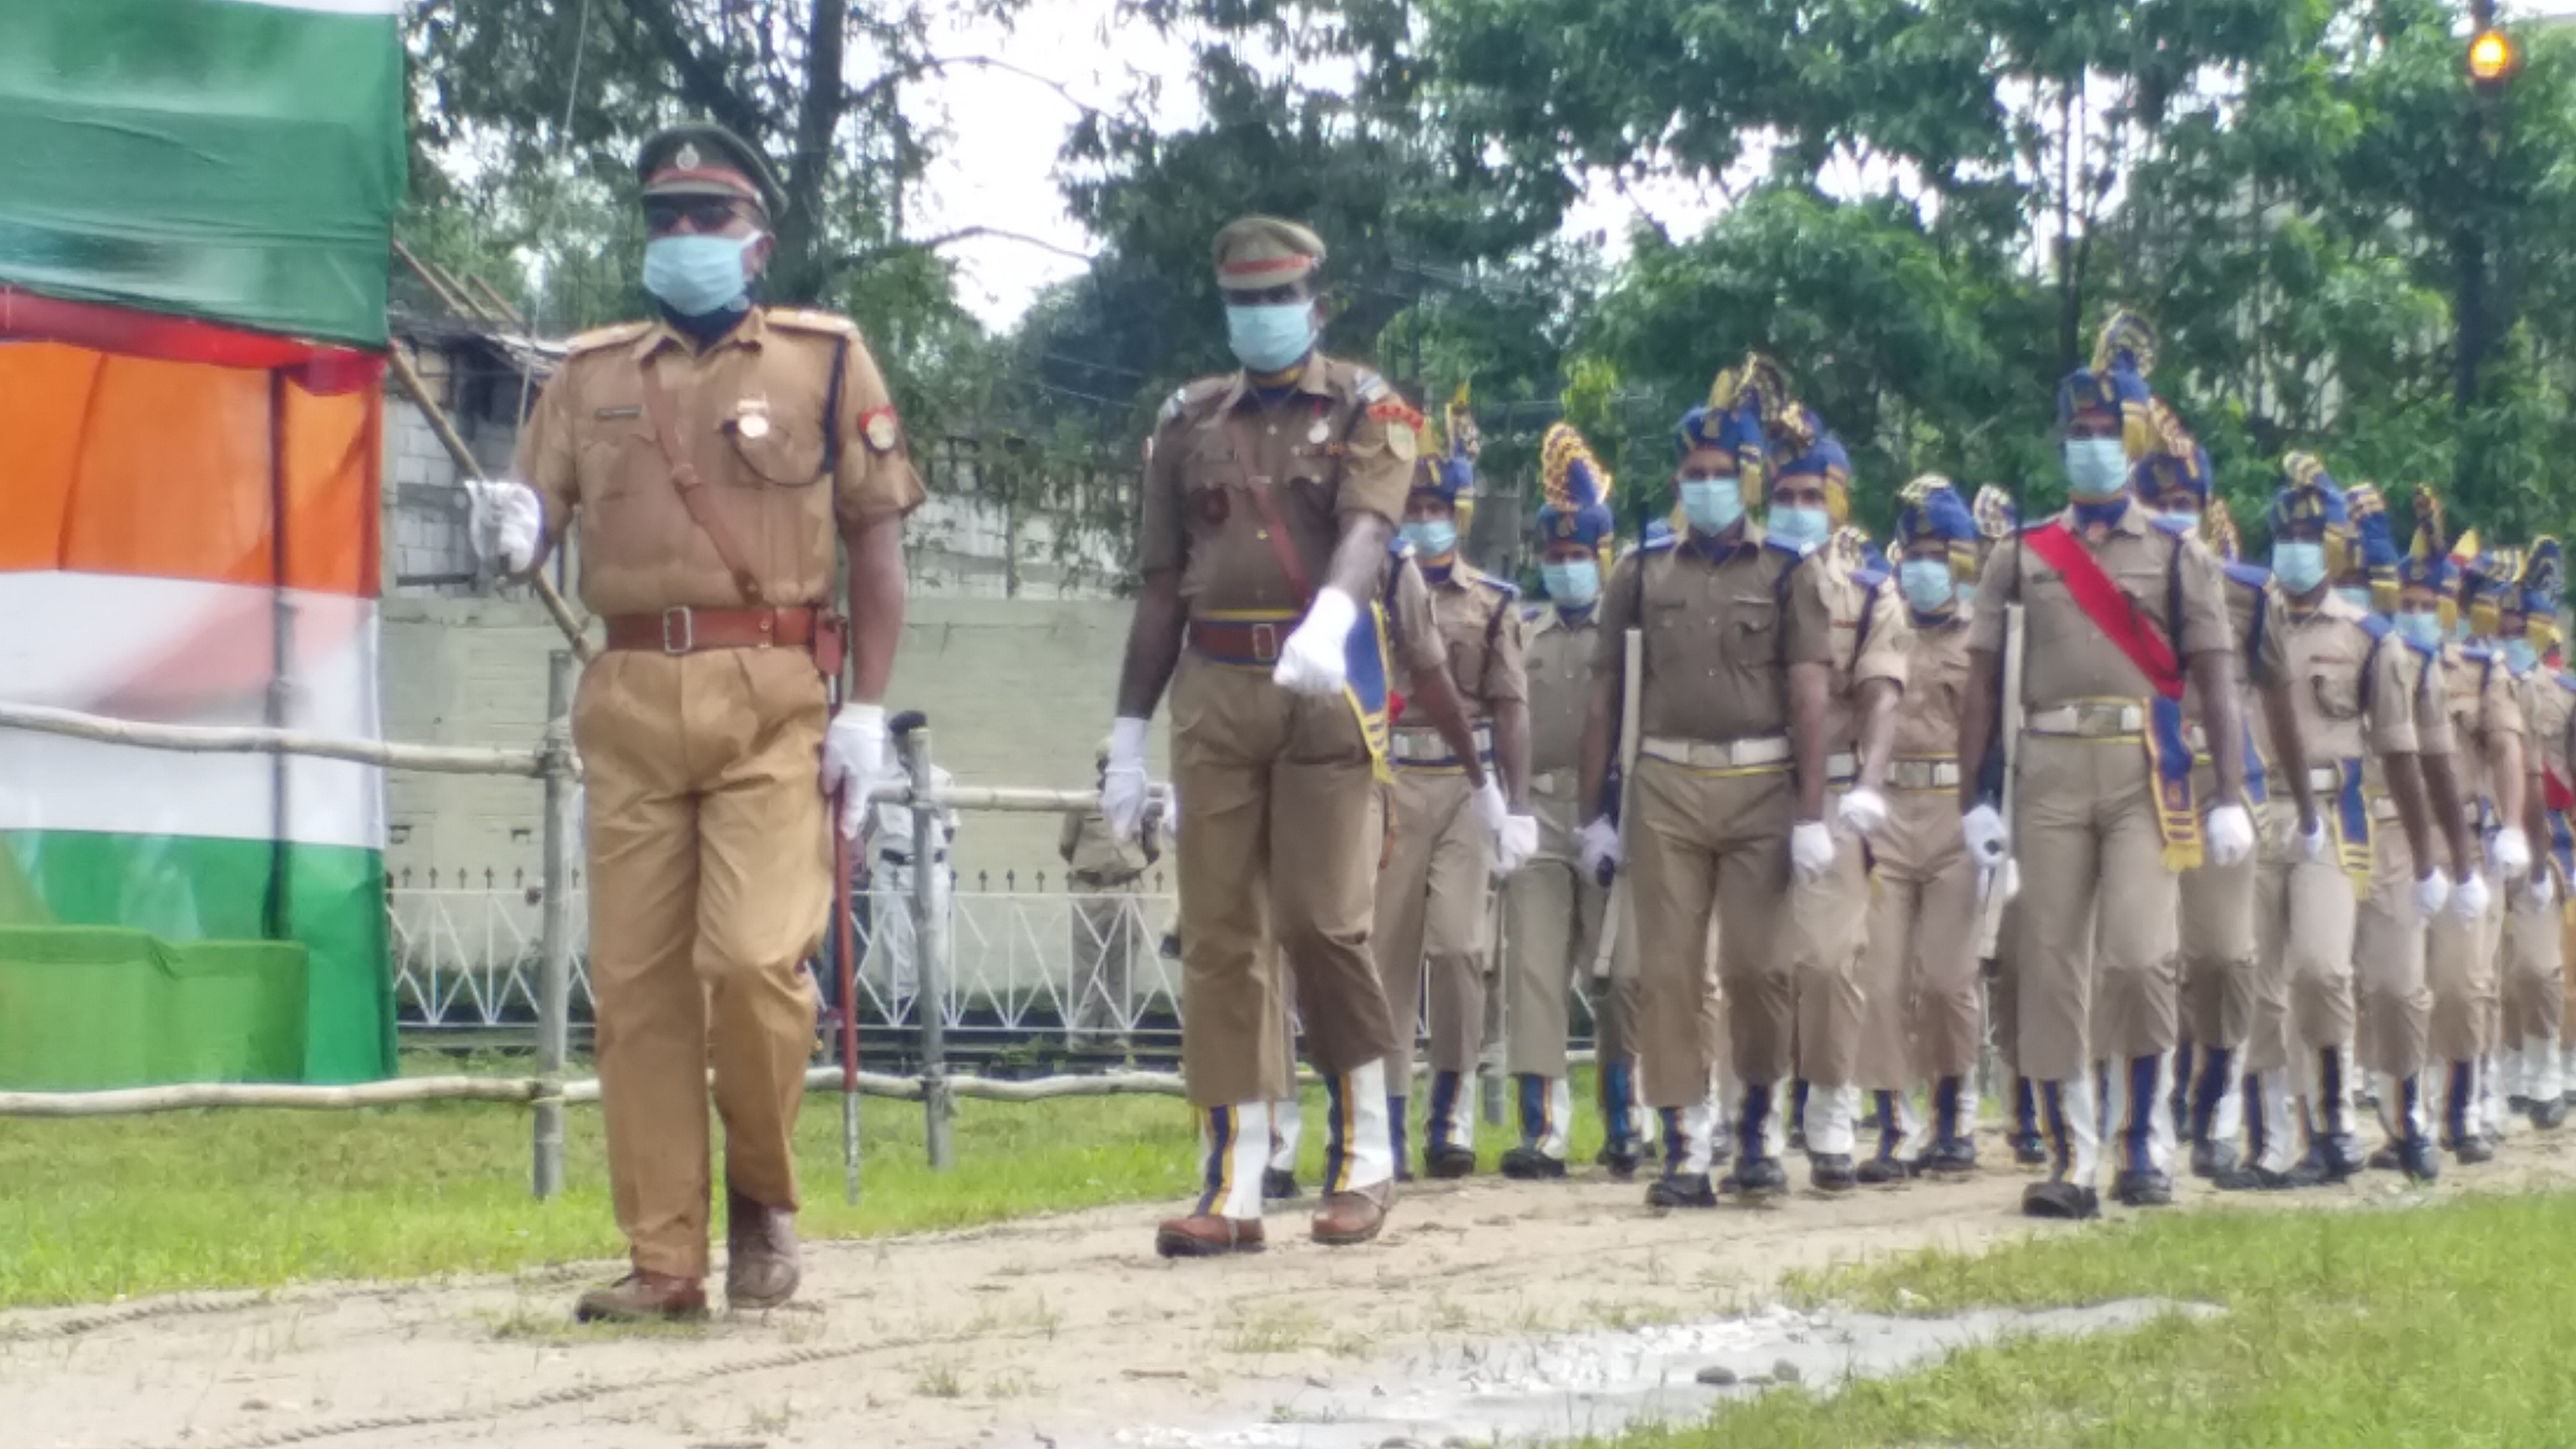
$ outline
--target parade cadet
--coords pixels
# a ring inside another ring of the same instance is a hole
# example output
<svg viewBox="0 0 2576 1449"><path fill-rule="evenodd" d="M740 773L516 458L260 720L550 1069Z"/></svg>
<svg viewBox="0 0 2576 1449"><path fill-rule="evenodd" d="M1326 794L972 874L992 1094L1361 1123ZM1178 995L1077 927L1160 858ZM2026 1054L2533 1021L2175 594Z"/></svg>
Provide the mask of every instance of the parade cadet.
<svg viewBox="0 0 2576 1449"><path fill-rule="evenodd" d="M581 1295L579 1318L633 1320L702 1315L710 1212L708 1070L725 1132L728 1302L736 1309L775 1308L799 1285L793 1133L814 1033L815 998L798 965L821 941L832 897L824 792L841 799L840 832L853 838L886 756L883 699L903 618L902 518L923 499L881 374L853 325L837 315L759 307L755 292L784 200L756 150L713 125L682 125L648 138L637 160L646 235L642 274L656 317L578 336L534 407L518 461L527 482L474 485L472 533L478 549L514 575L533 570L580 516L582 603L606 621L607 651L584 672L572 720L586 775L592 985L612 1194L632 1265L623 1281ZM849 629L830 608L837 534L849 557ZM850 703L831 717L827 681L840 676L847 639Z"/></svg>
<svg viewBox="0 0 2576 1449"><path fill-rule="evenodd" d="M2496 956L2502 924L2499 902L2529 871L2531 860L2523 825L2524 725L2512 678L2493 646L2500 615L2499 599L2519 564L2502 553L2479 554L2471 534L2454 550L2456 605L2448 595L2436 601L2435 617L2443 626L2465 623L2468 641L2454 636L2443 644L2440 671L2456 740L2460 803L2468 815L2467 859L2456 868L2460 878L2448 913L2432 921L2427 940L2427 977L2433 1000L2429 1048L2433 1061L2444 1068L2440 1079L2442 1144L2464 1166L2492 1160L2493 1132L2480 1107L2481 1067L2494 1039L2490 1022L2498 997ZM2419 516L2439 510L2428 489L2418 488Z"/></svg>
<svg viewBox="0 0 2576 1449"><path fill-rule="evenodd" d="M1848 528L1850 467L1846 449L1811 408L1792 403L1766 419L1773 462L1767 525L1770 544L1810 554L1827 601L1833 643L1826 728L1826 770L1834 824L1814 859L1798 858L1792 897L1797 1089L1812 1187L1825 1192L1848 1191L1857 1180L1853 1156L1860 1103L1860 1049L1865 1006L1859 977L1872 889L1863 840L1886 822L1885 775L1913 636L1902 601L1883 567L1869 567L1858 531ZM1744 364L1748 374L1770 369L1768 389L1785 397L1789 390L1770 360L1756 357Z"/></svg>
<svg viewBox="0 0 2576 1449"><path fill-rule="evenodd" d="M1261 1187L1271 1147L1270 1108L1289 1082L1277 1005L1280 955L1293 967L1298 1021L1331 1106L1323 1194L1309 1226L1317 1242L1341 1246L1375 1238L1392 1201L1395 1172L1385 1064L1396 1043L1369 945L1374 881L1382 852L1372 808L1383 766L1388 678L1384 592L1419 443L1420 416L1373 373L1317 350L1319 238L1293 222L1253 216L1224 227L1213 248L1231 344L1243 370L1188 384L1162 410L1144 479L1139 558L1143 579L1121 679L1102 809L1120 835L1135 835L1146 811L1145 737L1167 686L1172 694L1174 782L1181 799L1177 861L1183 971L1183 1076L1203 1120L1205 1190L1192 1214L1163 1223L1156 1246L1166 1256L1207 1256L1262 1248ZM1435 685L1413 703L1455 711L1456 699ZM1413 660L1446 686L1435 658Z"/></svg>
<svg viewBox="0 0 2576 1449"><path fill-rule="evenodd" d="M1423 1139L1425 1175L1453 1179L1474 1172L1475 1070L1484 1035L1493 876L1514 871L1536 846L1537 822L1525 813L1529 718L1520 617L1515 586L1474 568L1459 553L1461 525L1472 506L1476 433L1462 396L1447 412L1448 447L1425 449L1414 474L1401 531L1430 587L1431 618L1445 645L1447 668L1472 721L1473 749L1464 753L1409 715L1393 729L1393 843L1377 884L1373 946L1395 1028L1396 1045L1388 1066L1391 1123L1402 1121L1414 1060L1414 1026L1427 987L1432 1078ZM1400 675L1396 688L1409 699L1418 686ZM1472 776L1467 755L1482 768Z"/></svg>
<svg viewBox="0 0 2576 1449"><path fill-rule="evenodd" d="M2527 885L2509 893L2503 950L2503 1028L2495 1054L2511 1084L2507 1109L2524 1111L2536 1128L2557 1129L2567 1118L2560 1054L2560 1024L2565 1008L2559 900L2576 865L2576 845L2569 828L2570 732L2576 728L2576 682L2543 660L2558 643L2556 620L2564 577L2564 555L2558 540L2543 537L2528 550L2522 571L2505 595L2500 631L2507 665L2516 677L2528 732L2524 819L2526 836L2549 847L2536 855Z"/></svg>
<svg viewBox="0 0 2576 1449"><path fill-rule="evenodd" d="M1984 1033L1975 940L1979 907L1976 876L1965 852L1958 809L1958 714L1967 678L1970 605L1962 587L1972 585L1978 566L1978 528L1968 506L1948 479L1928 474L1906 485L1896 523L1897 583L1910 614L1911 640L1906 666L1907 707L1897 719L1888 774L1888 819L1874 835L1875 888L1868 903L1861 987L1866 1013L1858 1060L1861 1085L1874 1094L1880 1127L1877 1151L1857 1172L1863 1183L1893 1183L1917 1172L1960 1177L1976 1170L1974 1097L1968 1095ZM1929 1080L1932 1138L1918 1159L1905 1158L1911 1090Z"/></svg>
<svg viewBox="0 0 2576 1449"><path fill-rule="evenodd" d="M2358 909L2354 951L2358 1057L2371 1075L2387 1139L2370 1157L2368 1166L2431 1182L2439 1173L2439 1154L2431 1124L2432 1097L2424 1080L2432 999L2426 978L2427 926L2447 910L2453 887L2447 862L2465 858L2468 849L2453 760L2455 741L2437 658L2444 631L2435 609L2450 585L2438 507L2428 491L2419 491L2413 551L2400 560L2385 504L2375 487L2365 482L2348 489L2346 502L2360 550L2354 571L2339 581L2338 596L2389 621L2406 648L2427 824L2426 842L2383 828L2400 806L2373 800L2373 887ZM2439 856L2415 850L2434 838L2443 846Z"/></svg>
<svg viewBox="0 0 2576 1449"><path fill-rule="evenodd" d="M1058 849L1068 868L1072 971L1066 1020L1068 1047L1090 1047L1106 1034L1116 1050L1124 1052L1129 1044L1126 1028L1131 1000L1131 979L1143 932L1139 886L1145 872L1161 857L1160 831L1148 825L1130 839L1112 830L1096 805L1066 813ZM1096 751L1096 768L1105 773L1111 749L1105 739Z"/></svg>
<svg viewBox="0 0 2576 1449"><path fill-rule="evenodd" d="M2121 1143L2114 1195L2134 1205L2170 1201L2170 1181L2154 1150L2177 1025L2177 872L2198 863L2203 847L2180 708L2187 673L2204 711L2220 799L2207 814L2207 850L2223 866L2247 859L2255 843L2243 793L2242 726L2233 684L2232 640L2218 563L2185 526L2158 524L2129 492L2130 463L2153 443L2146 381L2155 338L2142 321L2122 312L2103 332L2090 367L2071 374L2059 390L2059 413L2072 505L1995 552L1976 596L1960 758L1982 760L1996 726L2006 604L2019 600L2026 612L2021 731L2010 829L1974 779L1962 781L1963 831L1973 859L1994 870L2011 854L2021 874L2016 954L2020 1069L2038 1083L2054 1171L2025 1192L2024 1211L2038 1217L2093 1217L2099 1212L2094 1059L2106 1059L2116 1101L2102 1103ZM2097 975L2108 1039L2089 1040Z"/></svg>
<svg viewBox="0 0 2576 1449"><path fill-rule="evenodd" d="M2050 1159L2040 1126L2037 1085L2019 1072L2018 1059L2017 973L2014 967L2017 913L2011 901L2017 894L2018 874L2008 859L1999 870L1978 872L1980 898L1976 947L1987 982L1987 1008L1996 1057L2007 1078L2006 1099L2011 1116L2006 1132L2017 1166L2044 1167ZM2011 495L1992 484L1981 486L1972 508L1977 523L1979 579L1997 547L2019 534L2019 511ZM1988 772L1982 791L1992 797L2000 794L2002 784L2000 751L1991 747L1985 762L1963 762L1963 766Z"/></svg>
<svg viewBox="0 0 2576 1449"><path fill-rule="evenodd" d="M1768 461L1763 429L1763 379L1727 372L1678 426L1675 489L1685 528L1675 541L1647 545L1621 562L1606 590L1583 741L1581 801L1601 802L1618 732L1626 630L1638 627L1643 637L1639 756L1626 817L1617 825L1604 810L1584 827L1585 868L1596 873L1627 855L1639 934L1644 1097L1665 1119L1664 1173L1647 1195L1653 1207L1713 1207L1716 1197L1708 1176L1718 1122L1707 1091L1713 1066L1700 1028L1710 991L1704 957L1714 912L1733 1073L1743 1082L1729 1106L1738 1150L1727 1186L1752 1201L1787 1190L1772 1141L1778 1092L1793 1067L1794 979L1788 954L1793 851L1814 875L1834 854L1826 810L1825 729L1833 652L1822 574L1800 553L1772 542L1747 505L1763 497Z"/></svg>
<svg viewBox="0 0 2576 1449"><path fill-rule="evenodd" d="M1504 886L1507 1069L1515 1082L1521 1141L1501 1158L1503 1174L1523 1180L1565 1176L1572 1111L1567 1062L1570 993L1577 988L1589 994L1595 1026L1598 1098L1605 1138L1600 1160L1621 1181L1635 1174L1645 1151L1636 1118L1636 931L1623 891L1608 890L1580 867L1582 825L1595 812L1577 797L1584 716L1597 640L1603 561L1613 532L1612 477L1573 428L1561 422L1549 426L1541 443L1543 503L1536 515L1547 604L1527 614L1526 664L1530 722L1529 802L1541 828L1538 851Z"/></svg>
<svg viewBox="0 0 2576 1449"><path fill-rule="evenodd" d="M2208 455L2160 400L2150 406L2157 442L2131 473L2139 498L2168 518L2191 521L2222 566L2231 628L2240 664L2238 702L2250 727L2258 702L2274 771L2263 770L2263 754L2248 751L2247 795L2259 813L2268 789L2287 788L2297 807L2289 835L2258 841L2257 857L2270 858L2287 850L2321 846L2321 827L2285 669L2283 604L2264 569L2238 561L2242 545L2223 502L2209 498L2212 476ZM2178 1052L2175 1095L2187 1097L2192 1173L2208 1179L2236 1166L2237 1065L2252 1027L2257 999L2256 858L2223 865L2206 858L2178 880L2184 1048ZM2184 703L2187 735L2194 753L2193 796L2206 807L2219 800L2199 702L2187 688ZM2271 1107L2286 1113L2288 1093L2279 1061L2267 1083L2280 1088ZM2287 1139L2286 1117L2272 1124Z"/></svg>
<svg viewBox="0 0 2576 1449"><path fill-rule="evenodd" d="M2290 804L2275 794L2268 836L2288 846L2263 853L2255 887L2256 971L2253 1018L2240 1061L2249 1155L2212 1175L2222 1190L2274 1190L2344 1181L2366 1165L2352 1119L2356 1097L2354 960L2359 901L2371 892L2380 852L2373 839L2376 820L2400 826L2398 861L2430 859L2416 718L2434 698L2424 687L2424 660L2411 654L2386 623L2338 594L2334 587L2357 543L2345 493L2311 454L2286 456L2270 517L2273 580L2286 610L2276 628L2297 729L2323 816L2315 833L2300 825ZM2304 1158L2289 1125L2303 1115L2308 1133ZM2289 772L2276 754L2272 773L2277 780ZM2413 881L2400 873L2395 888L2403 896Z"/></svg>

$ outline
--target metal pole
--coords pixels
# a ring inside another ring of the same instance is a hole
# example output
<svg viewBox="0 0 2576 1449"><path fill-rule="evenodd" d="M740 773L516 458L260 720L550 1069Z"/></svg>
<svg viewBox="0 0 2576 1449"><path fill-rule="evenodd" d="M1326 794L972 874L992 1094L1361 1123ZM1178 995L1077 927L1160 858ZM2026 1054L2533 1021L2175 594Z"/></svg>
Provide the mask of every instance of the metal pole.
<svg viewBox="0 0 2576 1449"><path fill-rule="evenodd" d="M559 1195L563 1187L565 1144L563 1082L568 1053L571 948L569 887L575 838L573 763L569 718L576 668L573 654L558 649L549 656L548 717L544 740L541 945L536 1053L539 1090L534 1105L532 1188L540 1201Z"/></svg>
<svg viewBox="0 0 2576 1449"><path fill-rule="evenodd" d="M1500 885L1489 881L1487 888L1489 935L1491 946L1485 996L1486 1008L1480 1052L1480 1112L1484 1125L1497 1128L1508 1121L1507 1064L1508 1007L1505 962L1507 928Z"/></svg>
<svg viewBox="0 0 2576 1449"><path fill-rule="evenodd" d="M834 917L829 947L839 1000L841 1017L838 1048L841 1058L842 1130L845 1165L845 1202L854 1205L859 1201L861 1186L860 1143L861 1125L856 1014L857 972L851 902L852 842L839 831L840 812L848 803L847 786L831 797L834 882L832 894Z"/></svg>
<svg viewBox="0 0 2576 1449"><path fill-rule="evenodd" d="M951 1108L944 1043L945 963L949 926L939 882L947 867L942 855L934 788L931 731L924 725L907 736L908 766L912 784L914 956L916 965L926 1140L929 1164L935 1170L945 1169L954 1162L950 1130Z"/></svg>

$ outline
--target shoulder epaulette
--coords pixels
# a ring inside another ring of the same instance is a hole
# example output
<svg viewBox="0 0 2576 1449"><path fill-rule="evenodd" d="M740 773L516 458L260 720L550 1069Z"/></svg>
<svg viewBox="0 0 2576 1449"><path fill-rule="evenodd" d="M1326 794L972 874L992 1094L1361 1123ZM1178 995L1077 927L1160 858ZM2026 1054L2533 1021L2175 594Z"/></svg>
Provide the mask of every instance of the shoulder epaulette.
<svg viewBox="0 0 2576 1449"><path fill-rule="evenodd" d="M1157 427L1165 426L1177 420L1187 408L1222 392L1231 385L1231 379L1224 376L1215 376L1196 380L1177 389L1165 402L1158 418Z"/></svg>
<svg viewBox="0 0 2576 1449"><path fill-rule="evenodd" d="M1802 563L1818 554L1817 547L1813 544L1795 547L1780 542L1775 538L1766 535L1763 544L1764 548L1786 555L1796 562Z"/></svg>
<svg viewBox="0 0 2576 1449"><path fill-rule="evenodd" d="M2261 592L2271 580L2270 570L2260 566L2237 561L2223 561L2223 568L2229 580L2251 591Z"/></svg>
<svg viewBox="0 0 2576 1449"><path fill-rule="evenodd" d="M1891 581L1891 576L1888 572L1872 566L1863 566L1853 570L1851 576L1854 582L1862 587L1865 592L1874 594Z"/></svg>
<svg viewBox="0 0 2576 1449"><path fill-rule="evenodd" d="M2375 614L2365 614L2359 621L2360 627L2375 641L2385 640L2396 631L2393 622Z"/></svg>
<svg viewBox="0 0 2576 1449"><path fill-rule="evenodd" d="M1355 366L1353 370L1352 383L1353 392L1361 403L1374 404L1391 395L1392 388L1377 372L1364 366Z"/></svg>
<svg viewBox="0 0 2576 1449"><path fill-rule="evenodd" d="M1501 594L1506 602L1518 599L1520 590L1516 584L1479 569L1469 567L1462 570L1471 581L1482 585Z"/></svg>
<svg viewBox="0 0 2576 1449"><path fill-rule="evenodd" d="M2552 677L2559 685L2572 693L2576 693L2576 677L2564 671L2552 671Z"/></svg>
<svg viewBox="0 0 2576 1449"><path fill-rule="evenodd" d="M1524 624L1536 624L1544 622L1544 616L1551 611L1552 606L1547 604L1533 603L1521 605L1521 614ZM2576 688L2576 684L2571 684L2570 688Z"/></svg>
<svg viewBox="0 0 2576 1449"><path fill-rule="evenodd" d="M846 337L856 337L859 329L852 320L839 314L813 309L787 308L764 309L763 315L765 323L790 329Z"/></svg>
<svg viewBox="0 0 2576 1449"><path fill-rule="evenodd" d="M1400 532L1390 537L1388 548L1390 556L1400 562L1414 557L1414 547Z"/></svg>
<svg viewBox="0 0 2576 1449"><path fill-rule="evenodd" d="M652 329L653 323L642 321L631 321L597 328L577 334L567 343L567 356L622 345L640 338Z"/></svg>
<svg viewBox="0 0 2576 1449"><path fill-rule="evenodd" d="M1677 546L1679 538L1677 533L1668 532L1658 536L1649 536L1635 546L1634 552L1651 554L1671 551Z"/></svg>
<svg viewBox="0 0 2576 1449"><path fill-rule="evenodd" d="M2495 652L2481 644L2463 641L2460 645L2460 654L2463 660L2476 663L2483 667L2492 665L2495 661Z"/></svg>

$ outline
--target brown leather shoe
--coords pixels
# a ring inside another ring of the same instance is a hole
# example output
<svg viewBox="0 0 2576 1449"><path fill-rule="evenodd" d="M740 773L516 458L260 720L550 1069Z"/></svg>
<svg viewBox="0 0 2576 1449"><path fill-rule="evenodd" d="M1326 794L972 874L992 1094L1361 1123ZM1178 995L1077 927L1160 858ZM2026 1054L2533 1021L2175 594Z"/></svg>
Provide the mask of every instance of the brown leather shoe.
<svg viewBox="0 0 2576 1449"><path fill-rule="evenodd" d="M613 1284L588 1290L576 1301L576 1322L635 1323L696 1320L706 1317L707 1307L703 1289L698 1280L637 1270Z"/></svg>
<svg viewBox="0 0 2576 1449"><path fill-rule="evenodd" d="M1394 1184L1389 1182L1358 1190L1331 1194L1325 1197L1311 1220L1311 1236L1315 1242L1329 1246L1348 1246L1367 1242L1378 1236L1394 1198Z"/></svg>
<svg viewBox="0 0 2576 1449"><path fill-rule="evenodd" d="M738 1192L728 1190L728 1255L726 1286L728 1305L736 1311L757 1311L778 1308L791 1300L801 1281L801 1266L792 1210L767 1207Z"/></svg>
<svg viewBox="0 0 2576 1449"><path fill-rule="evenodd" d="M1165 1221L1158 1230L1155 1247L1159 1255L1166 1258L1209 1257L1262 1252L1267 1244L1262 1219L1236 1219L1214 1214L1199 1214Z"/></svg>

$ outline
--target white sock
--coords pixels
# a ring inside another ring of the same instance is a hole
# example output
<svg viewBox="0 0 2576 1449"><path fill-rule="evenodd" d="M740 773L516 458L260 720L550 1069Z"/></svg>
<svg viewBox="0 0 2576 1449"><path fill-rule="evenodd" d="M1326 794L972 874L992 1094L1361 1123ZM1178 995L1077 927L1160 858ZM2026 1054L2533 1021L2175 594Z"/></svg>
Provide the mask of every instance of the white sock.
<svg viewBox="0 0 2576 1449"><path fill-rule="evenodd" d="M1279 1099L1270 1104L1272 1148L1268 1163L1270 1170L1292 1172L1296 1169L1302 1134L1302 1111L1300 1101L1294 1097Z"/></svg>
<svg viewBox="0 0 2576 1449"><path fill-rule="evenodd" d="M1543 1098L1543 1127L1535 1145L1543 1154L1558 1161L1565 1160L1569 1149L1569 1126L1573 1110L1569 1080L1564 1077L1547 1078Z"/></svg>
<svg viewBox="0 0 2576 1449"><path fill-rule="evenodd" d="M1236 1219L1258 1219L1262 1212L1262 1174L1271 1146L1271 1104L1258 1100L1227 1107L1201 1109L1200 1114L1203 1185L1196 1212Z"/></svg>
<svg viewBox="0 0 2576 1449"><path fill-rule="evenodd" d="M1833 1087L1815 1085L1810 1088L1805 1122L1807 1151L1810 1156L1853 1153L1856 1143L1856 1126L1860 1104L1860 1089L1853 1085Z"/></svg>
<svg viewBox="0 0 2576 1449"><path fill-rule="evenodd" d="M1380 1059L1365 1064L1342 1077L1339 1084L1342 1120L1336 1124L1344 1144L1339 1172L1323 1186L1327 1194L1362 1190L1391 1181L1395 1175L1384 1060Z"/></svg>

